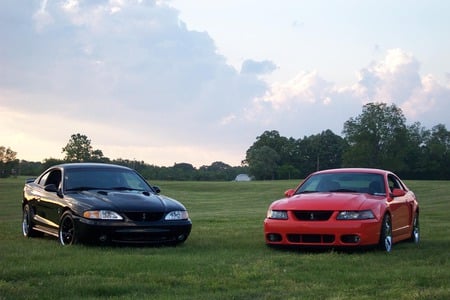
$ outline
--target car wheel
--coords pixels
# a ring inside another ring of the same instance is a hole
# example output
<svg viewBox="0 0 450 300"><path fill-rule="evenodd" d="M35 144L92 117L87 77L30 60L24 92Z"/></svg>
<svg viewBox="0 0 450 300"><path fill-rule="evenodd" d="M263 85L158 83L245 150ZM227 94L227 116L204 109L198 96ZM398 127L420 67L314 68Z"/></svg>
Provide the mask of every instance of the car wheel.
<svg viewBox="0 0 450 300"><path fill-rule="evenodd" d="M415 213L413 221L412 230L411 234L410 241L416 244L418 244L420 240L420 234L419 221L419 217L418 213Z"/></svg>
<svg viewBox="0 0 450 300"><path fill-rule="evenodd" d="M58 235L61 245L71 245L76 243L77 241L76 229L74 220L71 213L68 211L62 215L61 220L59 226L59 231Z"/></svg>
<svg viewBox="0 0 450 300"><path fill-rule="evenodd" d="M33 217L32 212L30 207L27 203L23 208L22 228L23 234L26 237L34 237L39 235L37 231L33 229L34 224L33 223Z"/></svg>
<svg viewBox="0 0 450 300"><path fill-rule="evenodd" d="M383 218L381 229L379 245L380 249L381 249L387 252L391 252L392 248L392 227L391 218L389 214L386 214Z"/></svg>

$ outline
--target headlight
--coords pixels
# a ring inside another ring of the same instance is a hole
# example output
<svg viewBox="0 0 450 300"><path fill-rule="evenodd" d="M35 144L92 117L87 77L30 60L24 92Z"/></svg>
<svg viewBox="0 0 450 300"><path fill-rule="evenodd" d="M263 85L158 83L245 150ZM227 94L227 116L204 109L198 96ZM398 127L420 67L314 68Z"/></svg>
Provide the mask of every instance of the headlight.
<svg viewBox="0 0 450 300"><path fill-rule="evenodd" d="M165 220L183 220L188 219L189 216L187 211L171 211L165 216Z"/></svg>
<svg viewBox="0 0 450 300"><path fill-rule="evenodd" d="M83 217L90 219L110 220L123 220L123 218L117 213L113 211L105 210L94 210L92 211L86 211L83 213Z"/></svg>
<svg viewBox="0 0 450 300"><path fill-rule="evenodd" d="M371 210L363 210L361 211L343 211L339 212L338 217L337 215L337 220L359 220L370 219L374 219L375 217Z"/></svg>
<svg viewBox="0 0 450 300"><path fill-rule="evenodd" d="M280 219L287 220L288 218L288 216L287 211L283 210L268 210L267 214L267 218L272 219Z"/></svg>

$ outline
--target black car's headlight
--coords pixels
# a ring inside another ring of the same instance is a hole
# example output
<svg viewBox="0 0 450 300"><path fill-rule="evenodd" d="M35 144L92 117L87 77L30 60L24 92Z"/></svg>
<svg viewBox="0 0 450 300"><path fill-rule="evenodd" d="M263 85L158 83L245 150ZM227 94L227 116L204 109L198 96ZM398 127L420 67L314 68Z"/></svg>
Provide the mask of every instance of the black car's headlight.
<svg viewBox="0 0 450 300"><path fill-rule="evenodd" d="M165 220L185 220L189 218L188 213L187 211L171 211L165 216Z"/></svg>
<svg viewBox="0 0 450 300"><path fill-rule="evenodd" d="M286 220L288 219L288 215L286 210L271 210L269 209L267 213L267 218L272 219L279 219Z"/></svg>
<svg viewBox="0 0 450 300"><path fill-rule="evenodd" d="M88 211L85 211L82 216L88 219L111 220L123 220L123 217L121 216L117 213L113 211L105 210L92 210Z"/></svg>
<svg viewBox="0 0 450 300"><path fill-rule="evenodd" d="M340 211L336 219L339 220L357 220L374 219L375 217L372 211L370 210L363 210L359 211Z"/></svg>

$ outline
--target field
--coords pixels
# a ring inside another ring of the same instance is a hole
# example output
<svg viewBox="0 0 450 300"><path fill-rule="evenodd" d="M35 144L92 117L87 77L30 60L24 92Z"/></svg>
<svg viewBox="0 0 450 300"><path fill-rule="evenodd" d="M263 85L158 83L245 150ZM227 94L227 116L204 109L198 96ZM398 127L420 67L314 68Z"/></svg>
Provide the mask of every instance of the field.
<svg viewBox="0 0 450 300"><path fill-rule="evenodd" d="M450 299L450 181L406 181L418 196L421 207L421 242L419 246L408 243L396 244L390 254L374 250L347 252L343 251L279 250L264 246L262 223L268 206L271 201L280 197L287 188L294 187L299 181L231 182L151 182L160 186L163 194L181 200L188 208L193 224L192 234L183 246L175 247L107 247L79 245L67 247L61 247L55 238L23 238L21 231L21 201L24 178L0 179L0 299L233 299Z"/></svg>

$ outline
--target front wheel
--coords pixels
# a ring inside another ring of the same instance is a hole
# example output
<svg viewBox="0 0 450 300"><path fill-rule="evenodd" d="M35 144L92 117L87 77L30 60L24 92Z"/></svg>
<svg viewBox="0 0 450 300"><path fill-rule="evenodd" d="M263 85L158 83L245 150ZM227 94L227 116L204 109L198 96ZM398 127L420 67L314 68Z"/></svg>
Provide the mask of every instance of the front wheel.
<svg viewBox="0 0 450 300"><path fill-rule="evenodd" d="M72 245L77 243L77 233L75 223L72 214L68 211L62 215L61 220L59 226L59 230L58 235L61 245Z"/></svg>
<svg viewBox="0 0 450 300"><path fill-rule="evenodd" d="M392 225L391 218L389 214L386 214L383 218L381 228L379 244L379 248L387 252L391 252L392 248L393 241L392 240Z"/></svg>
<svg viewBox="0 0 450 300"><path fill-rule="evenodd" d="M412 227L411 237L410 237L409 241L414 242L412 243L418 244L420 240L420 235L419 220L419 216L417 212L416 212L414 216Z"/></svg>

